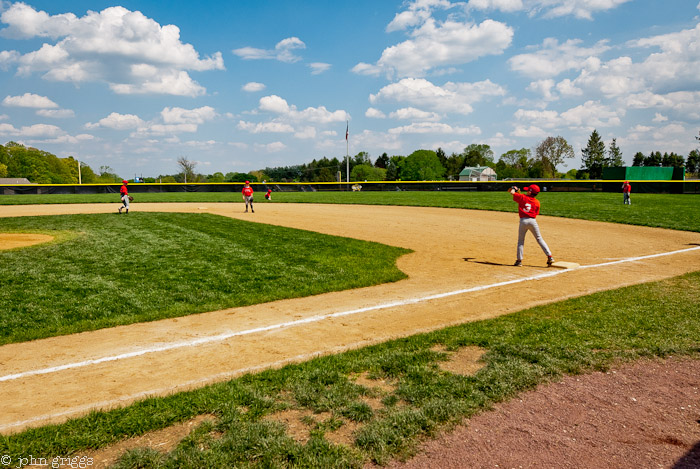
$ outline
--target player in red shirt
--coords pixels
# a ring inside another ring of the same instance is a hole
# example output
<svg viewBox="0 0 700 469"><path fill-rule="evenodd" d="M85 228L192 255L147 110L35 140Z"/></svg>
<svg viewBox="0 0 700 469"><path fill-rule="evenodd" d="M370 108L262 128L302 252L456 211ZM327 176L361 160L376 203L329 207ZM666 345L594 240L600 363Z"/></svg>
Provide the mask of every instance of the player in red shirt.
<svg viewBox="0 0 700 469"><path fill-rule="evenodd" d="M631 192L631 186L629 182L625 180L622 186L623 196L623 200L624 204L631 204L631 200L630 196Z"/></svg>
<svg viewBox="0 0 700 469"><path fill-rule="evenodd" d="M551 266L554 261L550 250L540 233L536 218L540 210L540 204L536 197L540 190L539 186L534 184L523 188L527 193L521 194L518 188L514 186L508 191L512 194L514 202L518 203L520 220L517 250L517 258L514 264L516 266L521 266L524 252L524 243L526 234L528 231L532 232L543 251L547 256L547 265Z"/></svg>
<svg viewBox="0 0 700 469"><path fill-rule="evenodd" d="M242 190L242 196L246 206L245 212L248 212L248 206L250 206L251 212L254 213L253 204L253 195L254 191L250 185L249 181L245 181L245 184Z"/></svg>
<svg viewBox="0 0 700 469"><path fill-rule="evenodd" d="M268 189L268 190L265 196L265 199L270 200L271 200L271 191L272 193L271 189Z"/></svg>
<svg viewBox="0 0 700 469"><path fill-rule="evenodd" d="M127 215L129 211L129 199L128 190L127 186L128 182L127 180L122 180L122 185L120 189L120 197L122 201L123 205L118 209L119 213L120 214L121 214L123 209L127 209L126 210Z"/></svg>

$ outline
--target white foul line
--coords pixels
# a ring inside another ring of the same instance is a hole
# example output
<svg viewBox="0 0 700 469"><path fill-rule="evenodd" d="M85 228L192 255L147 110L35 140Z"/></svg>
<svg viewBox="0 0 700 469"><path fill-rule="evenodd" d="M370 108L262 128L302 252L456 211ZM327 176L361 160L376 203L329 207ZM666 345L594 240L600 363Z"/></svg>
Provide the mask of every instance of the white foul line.
<svg viewBox="0 0 700 469"><path fill-rule="evenodd" d="M15 380L32 376L54 373L60 371L126 359L148 354L224 341L236 337L313 323L334 318L353 315L365 312L410 305L447 297L491 289L514 284L556 276L571 271L567 269L558 269L532 276L486 285L479 286L416 298L387 303L361 308L322 315L240 331L226 333L184 341L177 342L127 353L40 369L2 376L0 376L0 382ZM596 268L666 256L698 250L700 246L650 255L633 257L604 263L582 266L578 269Z"/></svg>

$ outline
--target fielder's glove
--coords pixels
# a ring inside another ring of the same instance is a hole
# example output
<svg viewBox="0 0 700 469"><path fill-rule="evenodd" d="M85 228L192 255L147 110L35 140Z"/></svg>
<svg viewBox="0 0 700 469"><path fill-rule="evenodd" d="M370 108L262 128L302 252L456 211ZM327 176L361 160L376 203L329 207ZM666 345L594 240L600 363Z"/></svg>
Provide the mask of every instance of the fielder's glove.
<svg viewBox="0 0 700 469"><path fill-rule="evenodd" d="M128 196L130 202L132 202L134 199L132 196Z"/></svg>

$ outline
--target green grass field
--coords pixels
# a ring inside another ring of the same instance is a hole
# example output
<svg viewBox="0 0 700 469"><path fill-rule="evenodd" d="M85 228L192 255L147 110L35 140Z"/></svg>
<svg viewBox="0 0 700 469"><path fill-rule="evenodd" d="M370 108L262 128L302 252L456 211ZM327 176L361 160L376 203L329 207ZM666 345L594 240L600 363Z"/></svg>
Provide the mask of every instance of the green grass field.
<svg viewBox="0 0 700 469"><path fill-rule="evenodd" d="M380 244L243 221L208 214L134 213L124 216L112 214L0 218L0 232L33 232L57 235L56 242L0 252L0 305L0 344L216 310L367 286L406 278L395 266L396 258L409 251Z"/></svg>
<svg viewBox="0 0 700 469"><path fill-rule="evenodd" d="M164 398L147 399L125 408L106 412L94 412L85 417L0 438L0 455L45 457L75 455L203 414L215 414L217 421L204 424L168 454L139 448L124 454L117 467L130 468L273 467L361 467L369 460L383 463L392 458L409 456L425 437L523 391L564 375L607 369L610 365L643 357L700 356L700 272L673 279L589 295L493 319L458 326L264 372ZM485 367L473 376L467 377L438 370L438 363L448 355L431 349L437 343L452 351L471 344L486 349ZM296 443L279 423L262 420L265 416L284 409L301 409L316 413L327 412L332 416L310 423L311 439L305 444ZM326 438L333 430L352 423L360 425L350 445L334 445ZM381 392L356 384L352 379L362 373L394 383L393 391ZM374 411L365 401L370 397L382 400L382 408Z"/></svg>
<svg viewBox="0 0 700 469"><path fill-rule="evenodd" d="M75 455L204 414L214 414L217 421L204 424L167 454L141 448L124 454L117 467L129 468L274 467L361 467L368 461L383 462L411 455L419 441L492 405L565 374L585 373L643 357L700 356L700 271L668 280L598 293L479 322L470 323L239 378L164 398L147 399L125 408L91 414L60 425L51 425L0 438L0 455L45 457ZM344 267L350 259L382 257L379 269L364 280L376 282L398 279L392 263L401 252L364 242L347 249L347 241L293 230L279 234L278 229L235 221L206 215L158 214L140 215L136 201L126 229L114 224L127 222L115 215L102 215L0 219L0 231L52 232L58 235L57 243L1 253L2 303L20 294L18 288L8 297L4 289L26 276L35 279L29 288L44 289L45 301L59 297L68 285L68 295L92 295L83 275L93 275L100 288L111 287L117 296L124 291L122 269L136 268L144 276L153 275L149 261L164 270L180 268L152 288L170 289L173 285L197 285L202 272L210 273L211 265L243 255L245 260L228 264L219 287L199 298L194 290L183 297L181 307L195 299L211 306L222 300L222 291L241 280L239 265L258 265L249 271L260 272L249 288L257 293L245 301L266 301L255 287L264 284L270 263L281 262L301 235L313 249L299 253L299 263L319 252L315 242L328 247L323 257L345 251ZM543 214L700 231L697 196L633 194L633 206L623 206L619 194L542 193ZM292 202L420 205L514 211L513 203L505 193L309 193L275 194L275 202ZM453 351L470 344L486 349L485 368L468 378L440 370L437 365L448 356L431 348L438 343ZM282 409L306 410L325 417L309 422L311 438L305 445L295 442L281 424L263 418ZM260 263L248 250L272 234L280 240L279 252ZM365 373L372 378L383 378L394 385L392 390L381 392L358 385L353 378ZM334 445L328 438L335 429L359 424L349 445ZM201 252L178 248L187 238L206 240L208 247ZM127 296L114 303L130 300L134 315L148 302ZM179 230L175 240L163 242L164 232L175 226ZM146 251L159 243L162 251L145 262ZM156 229L144 231L145 220L157 215ZM51 259L51 266L38 268L32 259ZM103 306L105 326L110 323L112 306ZM381 399L380 410L367 405L367 398ZM237 236L245 231L253 239L241 242ZM80 322L81 311L66 311ZM133 239L144 245L133 253ZM10 314L5 318L19 334ZM125 284L133 290L141 289L134 282ZM6 267L12 265L13 273L5 276ZM176 194L199 197L213 194Z"/></svg>
<svg viewBox="0 0 700 469"><path fill-rule="evenodd" d="M622 205L622 194L592 192L551 192L540 194L539 198L542 204L542 215L639 225L700 232L700 195L690 194L632 194L633 206ZM507 192L408 191L400 192L282 192L273 194L273 202L266 202L259 193L256 202L262 211L266 203L315 203L422 206L515 212L517 208ZM91 195L12 195L0 196L0 205L88 203L112 203L116 209L119 205L117 194L95 194ZM242 203L240 193L184 193L168 193L136 194L132 209L138 211L138 202L168 203L181 202L212 203L221 202Z"/></svg>

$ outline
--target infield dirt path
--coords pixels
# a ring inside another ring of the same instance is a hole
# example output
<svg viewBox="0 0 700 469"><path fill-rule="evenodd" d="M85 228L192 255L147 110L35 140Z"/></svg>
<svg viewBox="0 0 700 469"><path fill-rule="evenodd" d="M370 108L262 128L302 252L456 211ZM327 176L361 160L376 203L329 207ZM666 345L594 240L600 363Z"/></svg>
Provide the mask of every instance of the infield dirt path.
<svg viewBox="0 0 700 469"><path fill-rule="evenodd" d="M567 270L545 268L545 257L530 236L526 242L524 268L512 268L517 234L517 214L437 208L295 204L259 204L257 213L242 213L242 204L133 204L133 212L161 211L207 213L373 241L414 250L399 260L398 265L410 278L390 284L114 328L0 347L0 393L2 400L0 432L7 433L76 416L96 408L120 406L146 396L166 394L233 377L243 373L469 321L489 318L537 305L627 285L662 279L693 271L700 265L700 234L548 217L538 217L542 232L557 260L579 263L583 268ZM59 214L116 212L116 205L0 206L0 217ZM640 257L682 251L657 257Z"/></svg>

